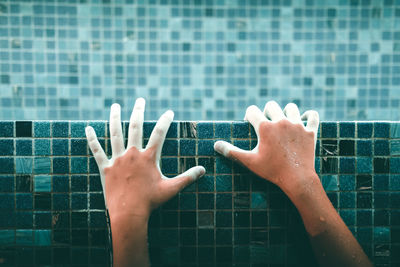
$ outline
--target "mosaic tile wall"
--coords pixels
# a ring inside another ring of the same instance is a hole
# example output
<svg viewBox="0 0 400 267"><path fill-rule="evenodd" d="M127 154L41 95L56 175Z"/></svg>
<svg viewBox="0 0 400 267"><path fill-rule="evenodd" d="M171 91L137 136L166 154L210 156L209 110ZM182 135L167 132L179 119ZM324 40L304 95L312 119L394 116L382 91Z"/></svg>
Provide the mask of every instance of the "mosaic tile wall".
<svg viewBox="0 0 400 267"><path fill-rule="evenodd" d="M167 108L173 109L178 120L239 120L243 118L243 110L251 104L264 105L266 99L274 99L283 105L294 101L303 109L317 109L324 120L400 120L400 0L198 0L24 0L1 0L0 8L0 119L64 119L107 120L111 102L122 103L125 119L129 118L132 103L127 100L140 96L147 98L151 111L146 114L147 119L155 120Z"/></svg>
<svg viewBox="0 0 400 267"><path fill-rule="evenodd" d="M294 266L316 266L305 230L296 209L277 187L251 174L245 169L214 153L212 144L218 139L227 140L247 150L256 144L255 135L247 122L173 122L163 148L162 169L166 175L175 175L199 163L207 169L207 175L153 213L149 225L149 242L153 266ZM107 231L100 180L94 158L90 156L84 134L84 127L89 124L94 127L108 155L110 147L106 122L64 121L0 121L0 263L13 266L106 266ZM317 144L316 169L331 201L376 266L394 267L400 264L400 123L366 122L349 122L333 123L323 122L320 128L320 137ZM146 142L155 123L147 121L144 126L144 137Z"/></svg>

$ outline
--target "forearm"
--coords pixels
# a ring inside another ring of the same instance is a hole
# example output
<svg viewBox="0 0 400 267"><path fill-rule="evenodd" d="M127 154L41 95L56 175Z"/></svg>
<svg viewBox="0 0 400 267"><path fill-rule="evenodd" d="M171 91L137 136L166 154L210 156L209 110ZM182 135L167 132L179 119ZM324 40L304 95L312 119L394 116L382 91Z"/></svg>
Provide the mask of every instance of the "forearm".
<svg viewBox="0 0 400 267"><path fill-rule="evenodd" d="M288 193L289 197L297 208L301 216L310 238L311 243L317 259L318 259L320 266L372 266L372 265L355 238L345 224L332 205L325 192L316 174L309 178L310 183L306 184L304 189L296 193Z"/></svg>
<svg viewBox="0 0 400 267"><path fill-rule="evenodd" d="M113 249L113 262L115 267L134 266L149 266L148 245L147 239L148 221L148 217L136 216L121 216L118 217L110 215Z"/></svg>

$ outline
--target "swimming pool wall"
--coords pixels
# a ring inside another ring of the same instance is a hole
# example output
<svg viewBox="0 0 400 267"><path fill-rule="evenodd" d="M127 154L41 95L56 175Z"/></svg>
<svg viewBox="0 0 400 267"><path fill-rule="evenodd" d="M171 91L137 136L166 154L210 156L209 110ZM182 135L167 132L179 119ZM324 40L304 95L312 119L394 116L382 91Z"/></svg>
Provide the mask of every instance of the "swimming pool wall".
<svg viewBox="0 0 400 267"><path fill-rule="evenodd" d="M53 0L49 1L3 0L0 5L0 119L27 120L50 120L54 119L75 120L107 120L111 103L117 102L122 105L123 118L129 119L134 97L146 97L151 111L145 114L146 119L155 120L168 108L173 109L178 120L241 120L248 105L256 104L261 108L267 99L274 99L283 106L290 102L296 102L303 110L316 109L324 120L400 120L400 0L163 0Z"/></svg>
<svg viewBox="0 0 400 267"><path fill-rule="evenodd" d="M182 121L172 123L163 148L161 164L163 173L169 176L173 176L197 164L203 165L207 171L206 176L187 188L153 213L149 225L149 243L151 260L154 266L316 266L305 230L296 209L277 187L257 177L244 168L216 154L212 147L216 140L226 140L244 149L255 147L257 140L248 122L236 121L215 122L209 121L194 122ZM99 175L94 159L90 154L84 134L85 125L93 126L107 154L110 154L108 124L104 121L0 121L0 260L12 266L107 266L107 231L103 198ZM317 147L316 170L332 203L376 266L399 266L400 259L400 122L321 122ZM144 139L147 140L155 123L147 121L144 125ZM123 130L127 132L127 122L123 122Z"/></svg>

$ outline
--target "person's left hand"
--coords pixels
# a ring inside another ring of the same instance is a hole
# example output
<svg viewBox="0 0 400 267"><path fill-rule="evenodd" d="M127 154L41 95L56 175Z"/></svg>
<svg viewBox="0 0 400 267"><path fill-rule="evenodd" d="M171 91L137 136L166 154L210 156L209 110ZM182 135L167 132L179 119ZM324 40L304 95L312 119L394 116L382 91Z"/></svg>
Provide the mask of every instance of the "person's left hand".
<svg viewBox="0 0 400 267"><path fill-rule="evenodd" d="M92 127L86 127L86 134L88 143L98 165L100 171L102 184L105 195L106 205L109 209L110 217L130 215L150 217L151 211L177 194L180 190L206 173L204 167L200 166L193 167L182 174L174 178L167 178L161 172L159 164L163 143L170 125L173 119L174 113L170 110L164 113L158 121L144 150L142 146L142 129L144 117L145 100L142 98L137 98L130 120L128 136L128 143L125 150L120 117L120 106L114 103L111 108L110 119L110 129L112 153L112 158L108 159L98 141L95 133Z"/></svg>

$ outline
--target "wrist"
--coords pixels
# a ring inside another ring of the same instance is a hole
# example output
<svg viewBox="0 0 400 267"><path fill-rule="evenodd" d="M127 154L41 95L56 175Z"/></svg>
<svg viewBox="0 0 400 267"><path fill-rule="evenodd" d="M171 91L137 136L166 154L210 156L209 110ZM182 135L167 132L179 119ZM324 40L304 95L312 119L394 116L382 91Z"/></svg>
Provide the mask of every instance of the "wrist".
<svg viewBox="0 0 400 267"><path fill-rule="evenodd" d="M320 180L315 171L309 173L303 174L297 174L289 179L286 179L291 182L285 184L281 186L282 191L290 198L295 205L299 201L304 200L305 197L310 198L316 197L321 190L324 191Z"/></svg>

